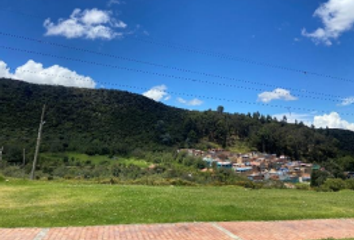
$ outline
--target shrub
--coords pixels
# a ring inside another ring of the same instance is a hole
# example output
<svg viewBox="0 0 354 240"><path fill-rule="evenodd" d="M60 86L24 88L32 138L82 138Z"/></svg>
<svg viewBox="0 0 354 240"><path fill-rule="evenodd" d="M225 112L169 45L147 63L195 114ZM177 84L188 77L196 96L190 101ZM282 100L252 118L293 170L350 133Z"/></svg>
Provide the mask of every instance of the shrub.
<svg viewBox="0 0 354 240"><path fill-rule="evenodd" d="M110 162L106 160L102 160L104 161L99 162L99 165L109 165L110 163Z"/></svg>
<svg viewBox="0 0 354 240"><path fill-rule="evenodd" d="M170 181L170 184L176 186L196 186L196 184L192 182L186 180L178 179L174 179Z"/></svg>
<svg viewBox="0 0 354 240"><path fill-rule="evenodd" d="M0 182L4 182L5 180L5 179L1 174L0 176Z"/></svg>
<svg viewBox="0 0 354 240"><path fill-rule="evenodd" d="M329 172L317 170L313 170L311 174L311 187L318 187L325 183L325 182L330 176Z"/></svg>
<svg viewBox="0 0 354 240"><path fill-rule="evenodd" d="M146 155L146 153L142 150L138 148L137 148L133 150L131 154L131 156L132 156L139 159L144 159Z"/></svg>
<svg viewBox="0 0 354 240"><path fill-rule="evenodd" d="M102 184L111 184L109 185L117 184L119 183L119 179L115 178L105 178L107 179L100 180L99 183Z"/></svg>
<svg viewBox="0 0 354 240"><path fill-rule="evenodd" d="M354 179L350 179L346 180L346 188L352 190L354 190Z"/></svg>
<svg viewBox="0 0 354 240"><path fill-rule="evenodd" d="M317 187L314 189L318 192L332 192L334 191L327 186L321 185L323 186Z"/></svg>
<svg viewBox="0 0 354 240"><path fill-rule="evenodd" d="M146 185L160 186L164 186L171 185L169 181L170 181L169 179L165 179L155 175L156 176L152 175L154 176L145 176L141 178L137 179L133 181L130 181L131 184ZM130 182L125 182L128 183Z"/></svg>
<svg viewBox="0 0 354 240"><path fill-rule="evenodd" d="M14 166L8 166L10 167L6 167L3 171L4 176L10 177L19 178L23 177L24 171L20 167Z"/></svg>
<svg viewBox="0 0 354 240"><path fill-rule="evenodd" d="M69 159L69 158L70 157L67 156L63 157L63 161L64 163L68 163Z"/></svg>
<svg viewBox="0 0 354 240"><path fill-rule="evenodd" d="M346 188L346 182L344 180L340 179L327 179L323 185L324 188L326 189L326 188L330 189L335 192L339 191Z"/></svg>
<svg viewBox="0 0 354 240"><path fill-rule="evenodd" d="M280 181L273 181L272 180L264 182L263 188L270 189L285 189L286 187L284 183Z"/></svg>
<svg viewBox="0 0 354 240"><path fill-rule="evenodd" d="M295 188L299 190L311 190L311 188L309 184L300 183L296 183L298 184L295 184Z"/></svg>
<svg viewBox="0 0 354 240"><path fill-rule="evenodd" d="M237 186L241 186L245 188L255 189L259 189L263 188L263 184L259 183L256 183L251 181L245 180L247 181L238 181L235 183Z"/></svg>

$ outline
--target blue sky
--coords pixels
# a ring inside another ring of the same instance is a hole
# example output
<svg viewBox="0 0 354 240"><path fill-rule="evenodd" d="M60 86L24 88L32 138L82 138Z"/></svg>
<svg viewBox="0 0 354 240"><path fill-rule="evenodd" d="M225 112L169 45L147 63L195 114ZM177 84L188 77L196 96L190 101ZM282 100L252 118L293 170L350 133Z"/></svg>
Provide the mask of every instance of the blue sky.
<svg viewBox="0 0 354 240"><path fill-rule="evenodd" d="M0 46L0 76L12 77L31 82L86 87L100 87L121 89L145 95L172 106L200 110L213 109L222 104L227 112L259 112L276 116L287 114L291 122L296 118L317 127L341 128L354 130L354 67L354 31L354 3L350 0L323 0L319 1L297 0L200 1L130 0L99 1L93 0L53 1L3 0L0 4ZM5 34L13 34L57 44L103 53L100 55L12 37ZM235 60L239 58L244 58L260 62L304 71L296 72ZM59 57L69 57L113 66L108 67L67 60ZM56 55L60 58L19 51L14 51L3 47L9 47ZM140 61L168 66L168 68L144 64ZM173 68L195 71L200 74L178 71ZM318 76L312 72L332 76L336 78ZM118 69L114 66L136 70L140 72ZM236 58L221 58L220 54L231 56ZM140 62L126 61L121 58L129 58ZM216 75L220 77L205 76L200 73ZM120 58L106 57L108 53ZM168 77L161 74L174 76ZM246 81L256 82L251 84Z"/></svg>

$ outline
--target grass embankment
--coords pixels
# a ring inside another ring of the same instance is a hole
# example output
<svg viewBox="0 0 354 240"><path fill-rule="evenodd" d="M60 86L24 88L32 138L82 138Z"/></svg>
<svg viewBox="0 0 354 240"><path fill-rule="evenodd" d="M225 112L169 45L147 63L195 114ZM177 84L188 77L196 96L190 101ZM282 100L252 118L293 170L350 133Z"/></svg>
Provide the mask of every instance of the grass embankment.
<svg viewBox="0 0 354 240"><path fill-rule="evenodd" d="M315 219L320 218L349 218L354 217L354 191L343 191L335 193L322 193L310 191L290 190L249 190L238 187L161 187L85 184L75 184L55 182L32 182L10 179L10 182L0 182L0 227L40 227L99 225L139 223L159 223L205 221L261 220Z"/></svg>

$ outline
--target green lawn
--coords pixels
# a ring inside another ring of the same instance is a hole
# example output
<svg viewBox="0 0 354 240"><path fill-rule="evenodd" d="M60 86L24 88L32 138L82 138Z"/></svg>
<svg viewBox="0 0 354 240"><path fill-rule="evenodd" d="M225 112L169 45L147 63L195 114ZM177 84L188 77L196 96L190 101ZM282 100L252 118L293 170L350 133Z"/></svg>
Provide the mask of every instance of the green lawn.
<svg viewBox="0 0 354 240"><path fill-rule="evenodd" d="M336 193L322 193L310 191L290 190L249 190L238 187L171 187L112 185L103 185L84 183L78 184L40 181L32 182L10 179L10 181L0 183L0 227L35 227L72 226L141 223L156 223L179 222L208 221L257 220L313 219L322 218L354 218L354 191L344 191Z"/></svg>

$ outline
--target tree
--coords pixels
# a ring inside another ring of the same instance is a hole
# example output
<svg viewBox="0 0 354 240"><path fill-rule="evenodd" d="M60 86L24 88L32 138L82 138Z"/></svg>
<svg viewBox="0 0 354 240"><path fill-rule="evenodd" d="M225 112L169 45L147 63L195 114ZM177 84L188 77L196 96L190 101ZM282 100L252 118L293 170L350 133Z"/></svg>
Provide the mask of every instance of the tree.
<svg viewBox="0 0 354 240"><path fill-rule="evenodd" d="M217 107L217 111L220 115L221 114L224 112L224 107L220 105L220 106Z"/></svg>
<svg viewBox="0 0 354 240"><path fill-rule="evenodd" d="M287 118L284 114L282 121L283 123L287 123Z"/></svg>
<svg viewBox="0 0 354 240"><path fill-rule="evenodd" d="M326 171L317 170L313 170L311 174L311 186L314 187L318 187L325 183L325 182L330 176L330 174Z"/></svg>
<svg viewBox="0 0 354 240"><path fill-rule="evenodd" d="M344 171L354 171L354 157L350 156L344 156L346 157L342 157L336 160L336 162L337 162L343 167Z"/></svg>

